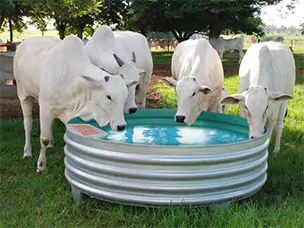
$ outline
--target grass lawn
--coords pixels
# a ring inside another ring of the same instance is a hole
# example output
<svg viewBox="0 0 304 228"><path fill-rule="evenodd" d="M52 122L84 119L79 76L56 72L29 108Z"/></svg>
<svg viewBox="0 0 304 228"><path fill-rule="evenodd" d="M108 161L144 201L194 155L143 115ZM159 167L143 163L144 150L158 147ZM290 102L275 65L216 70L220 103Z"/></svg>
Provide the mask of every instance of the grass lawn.
<svg viewBox="0 0 304 228"><path fill-rule="evenodd" d="M26 39L33 36L40 36L42 35L40 31L38 30L27 30L21 33L15 32L14 32L13 36L13 40L16 42L21 41L24 39ZM45 36L55 36L59 38L59 34L57 30L49 30L44 33ZM5 43L8 39L9 41L9 32L7 31L5 31L0 33L0 37Z"/></svg>
<svg viewBox="0 0 304 228"><path fill-rule="evenodd" d="M47 170L41 174L36 174L36 164L40 147L39 138L39 120L34 120L32 136L33 159L22 160L24 141L24 134L22 120L8 121L0 121L0 128L0 227L149 227L265 227L304 227L304 107L304 84L297 84L293 93L294 98L289 104L289 111L284 123L284 127L281 144L281 151L275 156L272 152L274 145L274 137L270 145L268 164L268 178L266 183L260 191L250 198L232 203L227 211L222 212L202 207L177 208L167 207L157 209L133 207L108 203L85 197L79 204L73 204L70 186L64 176L64 167L63 136L65 128L59 121L55 122L54 130L55 148L47 151ZM168 87L161 81L157 87L162 96L159 108L176 108L176 101L174 89ZM237 92L239 80L237 76L225 77L225 84L230 94ZM238 108L234 106L228 106L228 115L238 115ZM155 56L159 63L170 61L170 56ZM303 82L303 75L296 78Z"/></svg>
<svg viewBox="0 0 304 228"><path fill-rule="evenodd" d="M238 64L239 58L239 57L238 53L234 52L235 53L224 53L223 67L225 68L234 67L239 67L239 62ZM157 53L153 53L153 59L154 65L170 65L171 63L172 53L161 54ZM303 49L303 53L294 53L294 56L297 70L302 73L299 74L304 76L304 51ZM244 55L246 52L247 51L244 51Z"/></svg>

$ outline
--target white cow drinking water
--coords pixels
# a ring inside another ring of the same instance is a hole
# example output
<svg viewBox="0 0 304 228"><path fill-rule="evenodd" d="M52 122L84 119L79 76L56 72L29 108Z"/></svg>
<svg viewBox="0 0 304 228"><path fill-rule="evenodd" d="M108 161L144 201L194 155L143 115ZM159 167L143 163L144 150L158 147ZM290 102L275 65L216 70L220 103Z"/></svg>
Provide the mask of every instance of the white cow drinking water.
<svg viewBox="0 0 304 228"><path fill-rule="evenodd" d="M243 57L244 41L242 38L239 38L237 37L233 39L227 39L227 40L222 37L220 37L216 39L215 38L211 38L209 41L213 47L215 49L216 49L220 56L223 61L223 53L227 51L233 50L237 50L239 54L239 63L240 63Z"/></svg>
<svg viewBox="0 0 304 228"><path fill-rule="evenodd" d="M90 59L94 65L107 71L113 73L118 73L124 76L129 91L127 100L124 111L126 113L132 113L136 112L137 108L136 100L140 108L145 108L145 97L152 72L153 64L149 48L145 37L137 33L127 32L116 32L115 35L109 26L103 25L96 30L91 40L89 40L85 47ZM138 68L137 66L143 67L143 69ZM146 68L146 72L142 70Z"/></svg>
<svg viewBox="0 0 304 228"><path fill-rule="evenodd" d="M123 130L126 125L123 113L123 109L128 93L124 79L118 75L112 76L96 67L91 63L85 52L84 46L82 42L79 38L72 36L68 36L62 41L54 37L47 37L33 37L23 41L18 47L14 59L14 73L17 83L17 90L21 105L24 118L25 140L24 157L32 157L32 152L30 138L32 127L32 110L34 99L38 99L40 108L40 138L41 146L39 158L37 164L37 171L43 171L46 167L46 147L52 147L53 138L52 135L52 123L55 118L59 118L65 125L68 120L77 116L85 120L95 119L101 127L110 123L112 130Z"/></svg>
<svg viewBox="0 0 304 228"><path fill-rule="evenodd" d="M277 152L280 148L280 140L282 133L283 125L283 121L288 105L288 100L294 98L291 96L295 83L295 63L293 55L289 48L284 44L272 42L263 42L249 47L241 63L239 71L240 81L239 94L235 94L224 98L219 102L222 104L240 104L240 116L248 118L249 128L249 137L252 138L258 137L264 134L264 127L266 123L269 131L269 140L271 140L273 129L276 125L276 142L274 152Z"/></svg>
<svg viewBox="0 0 304 228"><path fill-rule="evenodd" d="M176 86L177 101L178 105L178 110L175 116L175 121L192 125L196 120L202 111L217 112L223 86L224 77L222 63L218 55L207 40L203 39L199 40L189 40L181 42L176 48L172 57L172 63L171 67L173 79L169 78L166 79L169 83Z"/></svg>

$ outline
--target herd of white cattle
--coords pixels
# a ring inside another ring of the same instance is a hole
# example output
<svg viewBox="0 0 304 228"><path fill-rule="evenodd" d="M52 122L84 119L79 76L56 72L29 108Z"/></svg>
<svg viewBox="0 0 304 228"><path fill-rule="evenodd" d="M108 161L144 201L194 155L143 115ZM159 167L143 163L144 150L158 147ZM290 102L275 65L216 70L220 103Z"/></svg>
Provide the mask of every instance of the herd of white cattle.
<svg viewBox="0 0 304 228"><path fill-rule="evenodd" d="M21 43L17 48L14 59L14 73L17 84L17 90L23 112L25 136L24 157L32 157L31 137L32 123L32 111L34 100L38 100L40 108L40 139L41 147L37 165L37 172L46 170L46 149L53 147L52 123L55 118L59 119L65 124L72 118L79 117L84 120L94 119L101 127L110 124L111 130L120 131L125 129L127 124L124 118L124 113L129 114L136 112L137 108L145 108L145 100L153 69L152 57L146 37L138 33L130 31L113 31L107 26L101 26L95 32L91 40L85 42L74 36L68 36L63 40L53 37L42 36L29 38ZM295 64L293 55L288 47L280 43L268 42L252 45L246 53L241 63L239 72L240 80L239 94L235 94L228 96L228 92L224 86L224 76L221 56L207 39L184 41L177 45L172 57L171 69L173 78L164 78L171 85L176 87L178 109L174 118L176 122L192 125L202 111L213 112L225 112L225 104L239 104L241 116L247 118L249 125L249 138L255 138L264 134L264 128L267 124L270 138L276 124L276 143L274 153L280 149L280 139L282 132L283 119L295 84Z"/></svg>

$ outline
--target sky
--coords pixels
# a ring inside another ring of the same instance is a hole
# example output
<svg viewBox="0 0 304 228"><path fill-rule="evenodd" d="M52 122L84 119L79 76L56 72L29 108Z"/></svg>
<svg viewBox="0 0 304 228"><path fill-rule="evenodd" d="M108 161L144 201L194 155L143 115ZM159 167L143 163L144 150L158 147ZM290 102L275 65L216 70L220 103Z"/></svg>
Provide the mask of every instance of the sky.
<svg viewBox="0 0 304 228"><path fill-rule="evenodd" d="M282 2L276 5L268 6L263 8L261 17L264 23L268 25L275 25L279 27L282 25L284 25L288 27L291 26L300 27L300 23L304 23L304 0L298 0L295 4L295 9L291 11L289 11L286 7L286 5L292 0L283 0Z"/></svg>

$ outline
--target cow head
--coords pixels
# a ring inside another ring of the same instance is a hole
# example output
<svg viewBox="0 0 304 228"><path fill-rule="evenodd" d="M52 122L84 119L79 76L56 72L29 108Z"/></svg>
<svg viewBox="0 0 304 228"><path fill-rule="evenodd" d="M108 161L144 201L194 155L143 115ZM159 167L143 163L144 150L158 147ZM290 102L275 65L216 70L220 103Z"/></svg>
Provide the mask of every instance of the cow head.
<svg viewBox="0 0 304 228"><path fill-rule="evenodd" d="M137 109L137 106L135 102L136 87L139 83L141 77L143 77L146 73L142 70L136 67L136 57L134 52L132 52L132 59L123 61L115 54L113 54L113 56L119 66L118 71L119 74L123 75L125 81L128 88L128 97L124 107L124 113L128 114L135 113Z"/></svg>
<svg viewBox="0 0 304 228"><path fill-rule="evenodd" d="M293 99L293 97L287 94L272 92L268 91L267 87L251 87L240 94L236 94L222 98L220 101L220 104L235 104L233 105L239 104L244 110L244 116L247 118L249 126L249 138L254 138L259 137L265 133L264 130L267 118L270 116L276 118L278 114L281 101L286 100Z"/></svg>
<svg viewBox="0 0 304 228"><path fill-rule="evenodd" d="M110 123L111 129L117 131L124 130L126 126L126 122L124 118L123 108L127 98L128 94L128 90L124 80L120 75L110 75L106 72L97 68L93 71L85 73L87 74L82 74L81 77L89 87L89 93L88 97L84 100L86 108L79 112L78 116L84 120L95 119L100 126L104 126Z"/></svg>
<svg viewBox="0 0 304 228"><path fill-rule="evenodd" d="M115 38L112 29L108 26L103 25L98 28L94 33L91 39L87 42L86 46L86 50L92 63L96 66L113 74L119 74L123 76L129 91L127 100L125 104L124 111L126 113L132 113L136 112L137 108L135 101L135 95L136 87L139 83L140 77L146 73L136 67L136 58L135 53L130 53L130 57L125 53L123 60L121 56L119 57L116 53L115 49L116 47L115 42Z"/></svg>
<svg viewBox="0 0 304 228"><path fill-rule="evenodd" d="M185 123L188 125L192 125L196 120L199 115L202 111L200 107L200 100L202 95L207 95L213 93L213 92L208 86L200 85L194 77L184 77L178 81L171 78L166 79L169 83L171 85L176 87L176 91L178 107L178 110L175 116L175 121L181 123Z"/></svg>

